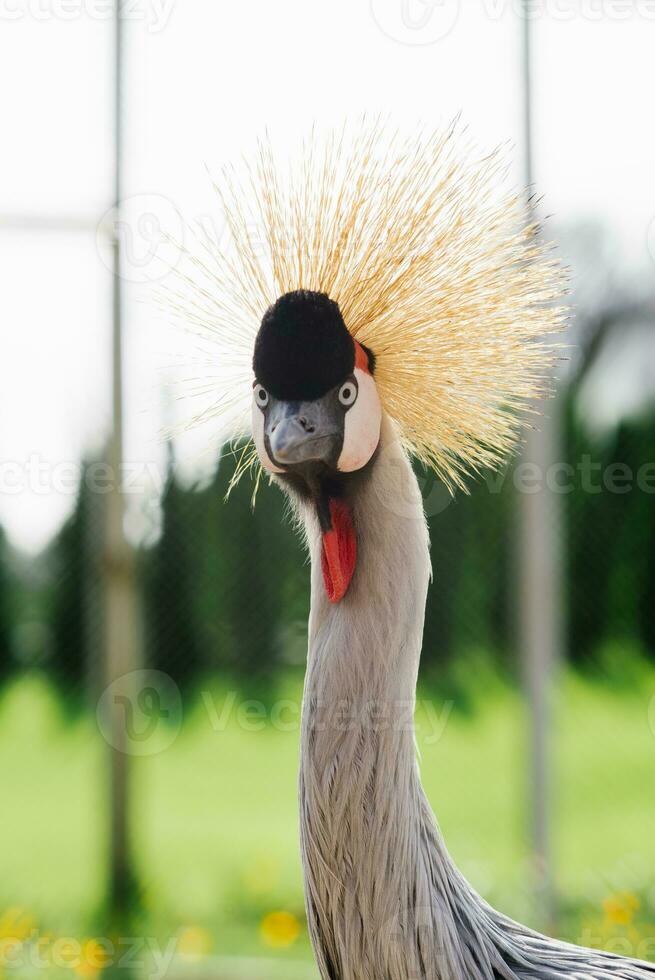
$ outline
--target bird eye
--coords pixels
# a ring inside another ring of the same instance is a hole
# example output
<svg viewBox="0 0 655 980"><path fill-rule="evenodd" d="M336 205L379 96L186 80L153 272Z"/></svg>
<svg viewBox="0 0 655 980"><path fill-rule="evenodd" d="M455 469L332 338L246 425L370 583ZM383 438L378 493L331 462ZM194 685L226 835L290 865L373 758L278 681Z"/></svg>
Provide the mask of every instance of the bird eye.
<svg viewBox="0 0 655 980"><path fill-rule="evenodd" d="M255 400L259 407L264 408L268 405L269 399L269 395L265 388L261 384L256 384L254 390L254 394Z"/></svg>
<svg viewBox="0 0 655 980"><path fill-rule="evenodd" d="M344 383L340 388L338 397L341 404L346 407L353 405L357 398L358 390L356 382L353 379Z"/></svg>

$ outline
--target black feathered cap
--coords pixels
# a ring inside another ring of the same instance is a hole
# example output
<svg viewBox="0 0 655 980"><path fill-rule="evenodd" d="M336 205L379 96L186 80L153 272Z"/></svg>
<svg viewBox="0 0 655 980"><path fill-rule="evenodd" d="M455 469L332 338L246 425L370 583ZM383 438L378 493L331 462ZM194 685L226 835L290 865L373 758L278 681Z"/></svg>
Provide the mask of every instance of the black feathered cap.
<svg viewBox="0 0 655 980"><path fill-rule="evenodd" d="M345 324L338 305L324 293L305 290L297 290L283 295L265 312L255 344L253 366L256 379L276 398L291 401L315 400L343 381L355 370L355 343Z"/></svg>

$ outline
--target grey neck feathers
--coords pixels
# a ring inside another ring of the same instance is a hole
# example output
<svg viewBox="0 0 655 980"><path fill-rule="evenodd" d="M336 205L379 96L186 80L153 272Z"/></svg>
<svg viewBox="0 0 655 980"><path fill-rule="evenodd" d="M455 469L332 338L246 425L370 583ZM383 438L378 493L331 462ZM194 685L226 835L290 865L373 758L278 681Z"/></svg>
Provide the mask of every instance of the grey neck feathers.
<svg viewBox="0 0 655 980"><path fill-rule="evenodd" d="M426 595L430 573L427 529L417 484L408 460L388 419L384 421L379 455L368 480L359 485L352 501L359 550L357 568L346 597L334 606L325 597L320 564L320 531L313 511L302 512L312 563L312 604L301 745L300 802L301 841L309 928L322 980L545 980L655 977L655 967L555 942L528 930L491 909L464 880L450 859L422 790L416 762L412 719Z"/></svg>

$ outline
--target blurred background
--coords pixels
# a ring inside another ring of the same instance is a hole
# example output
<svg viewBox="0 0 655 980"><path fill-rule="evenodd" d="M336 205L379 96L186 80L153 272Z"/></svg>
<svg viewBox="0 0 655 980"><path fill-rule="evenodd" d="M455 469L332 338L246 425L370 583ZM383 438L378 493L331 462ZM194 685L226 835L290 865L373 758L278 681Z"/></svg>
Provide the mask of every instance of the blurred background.
<svg viewBox="0 0 655 980"><path fill-rule="evenodd" d="M1 317L0 411L0 977L48 974L88 978L117 970L147 977L315 978L305 923L297 839L296 779L309 571L300 545L284 518L281 494L263 485L254 514L247 479L223 502L235 464L209 423L186 432L201 376L189 373L189 398L179 397L187 341L166 331L151 302L153 284L164 283L188 223L217 221L208 171L240 156L266 127L288 139L363 111L388 113L398 125L444 125L459 112L481 146L509 145L515 182L543 196L537 211L571 271L574 314L567 350L545 418L515 460L452 499L432 477L419 473L431 530L434 583L429 596L416 718L423 778L453 857L478 890L508 914L576 942L655 959L655 136L653 125L655 6L646 2L531 3L407 0L207 4L194 0L82 0L2 0L0 70L5 95L0 180Z"/></svg>

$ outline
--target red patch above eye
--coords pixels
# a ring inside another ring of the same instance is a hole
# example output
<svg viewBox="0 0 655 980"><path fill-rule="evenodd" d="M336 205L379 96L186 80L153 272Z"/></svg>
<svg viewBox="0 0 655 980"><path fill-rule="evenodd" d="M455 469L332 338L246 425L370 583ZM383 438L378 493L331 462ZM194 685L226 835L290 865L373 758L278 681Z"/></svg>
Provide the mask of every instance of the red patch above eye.
<svg viewBox="0 0 655 980"><path fill-rule="evenodd" d="M370 369L368 356L361 344L354 340L355 348L355 367L370 374L371 373Z"/></svg>

